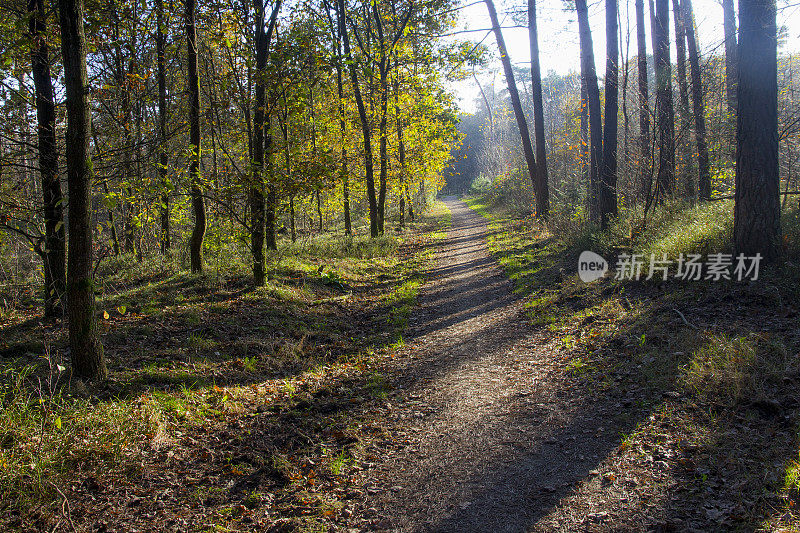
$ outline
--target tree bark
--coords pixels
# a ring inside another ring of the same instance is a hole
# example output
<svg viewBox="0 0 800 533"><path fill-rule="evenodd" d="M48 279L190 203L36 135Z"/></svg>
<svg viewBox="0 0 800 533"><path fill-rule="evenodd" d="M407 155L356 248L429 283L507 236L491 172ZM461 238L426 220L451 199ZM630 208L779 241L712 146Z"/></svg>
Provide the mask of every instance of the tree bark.
<svg viewBox="0 0 800 533"><path fill-rule="evenodd" d="M589 207L589 220L594 223L600 223L599 194L599 187L603 150L603 137L601 111L599 92L593 50L593 43L588 18L588 9L586 0L576 0L575 4L578 18L581 55L581 72L586 81L589 122L590 152L588 203Z"/></svg>
<svg viewBox="0 0 800 533"><path fill-rule="evenodd" d="M617 196L616 192L617 172L618 99L618 64L619 58L617 8L617 0L606 0L606 33L607 55L605 85L605 122L603 134L603 163L600 184L600 215L601 229L606 229L611 219L617 216Z"/></svg>
<svg viewBox="0 0 800 533"><path fill-rule="evenodd" d="M651 159L650 146L650 122L648 73L644 15L644 0L636 0L635 8L636 12L637 38L637 45L638 55L637 59L638 69L639 124L640 133L639 140L640 159L639 164L639 176L638 191L640 196L646 200L651 174L650 163Z"/></svg>
<svg viewBox="0 0 800 533"><path fill-rule="evenodd" d="M265 8L263 0L254 0L256 29L255 39L256 55L256 67L255 111L254 115L255 121L253 133L253 160L249 192L251 241L251 249L253 257L253 268L254 284L259 287L265 283L265 266L264 243L265 236L264 151L264 143L266 67L268 47L265 28Z"/></svg>
<svg viewBox="0 0 800 533"><path fill-rule="evenodd" d="M660 203L674 192L675 168L674 111L673 107L671 77L671 65L669 48L669 19L668 0L655 0L654 27L654 58L656 70L656 109L659 158L656 183L656 203Z"/></svg>
<svg viewBox="0 0 800 533"><path fill-rule="evenodd" d="M66 147L67 177L69 201L68 211L69 239L67 281L67 311L69 323L69 340L73 374L77 377L92 379L105 379L107 372L102 345L98 336L95 315L95 301L92 274L92 253L91 194L93 174L90 151L91 114L88 97L89 87L86 66L86 45L83 26L84 16L84 0L59 0L59 9L67 116Z"/></svg>
<svg viewBox="0 0 800 533"><path fill-rule="evenodd" d="M737 105L737 148L734 220L734 235L736 252L751 256L760 253L766 260L775 260L780 254L781 225L780 221L777 110L777 41L775 0L740 0L739 23L740 27Z"/></svg>
<svg viewBox="0 0 800 533"><path fill-rule="evenodd" d="M729 116L733 115L736 109L738 48L737 41L736 17L733 0L722 0L723 14L723 26L725 35L726 77L726 98Z"/></svg>
<svg viewBox="0 0 800 533"><path fill-rule="evenodd" d="M692 175L692 152L689 140L689 125L690 121L689 104L686 70L686 31L679 0L672 0L673 15L675 30L677 61L676 65L679 94L678 106L679 116L679 132L678 139L680 146L680 175L684 184L684 194L686 198L693 202L695 197L694 179Z"/></svg>
<svg viewBox="0 0 800 533"><path fill-rule="evenodd" d="M198 60L197 35L195 23L195 8L196 0L185 0L186 6L185 18L187 38L188 60L188 80L190 139L190 162L189 169L191 201L195 222L190 239L190 261L192 273L202 272L203 268L202 248L206 229L206 218L205 205L202 190L202 178L200 174L201 142L200 119L200 89L199 85Z"/></svg>
<svg viewBox="0 0 800 533"><path fill-rule="evenodd" d="M43 200L43 216L45 224L44 246L41 255L43 260L44 282L44 316L49 317L63 316L63 298L66 290L65 237L63 213L63 200L58 165L55 127L56 117L54 93L49 64L49 52L46 37L46 14L44 9L43 0L28 0L29 22L29 35L31 39L31 59L37 109L39 162Z"/></svg>
<svg viewBox="0 0 800 533"><path fill-rule="evenodd" d="M485 0L495 35L507 83L517 125L521 135L524 154L530 178L534 187L536 187L538 182L537 173L538 175L537 165L532 146L526 119L522 107L513 72L510 60L500 26L493 0Z"/></svg>
<svg viewBox="0 0 800 533"><path fill-rule="evenodd" d="M159 179L162 190L161 199L162 204L160 214L161 235L160 242L161 254L168 254L170 247L170 202L168 176L168 167L166 120L166 68L165 47L166 41L164 13L164 0L157 0L157 33L156 37L157 55L158 101L159 125Z"/></svg>
<svg viewBox="0 0 800 533"><path fill-rule="evenodd" d="M536 0L528 0L528 24L531 60L531 72L532 84L531 88L533 104L534 122L534 133L536 148L536 160L538 169L535 187L536 193L536 216L541 219L546 219L549 215L549 196L548 173L544 127L543 104L539 55L538 35L536 9Z"/></svg>
<svg viewBox="0 0 800 533"><path fill-rule="evenodd" d="M352 235L352 228L350 208L349 189L349 178L347 164L346 129L346 119L344 102L343 81L341 57L341 30L337 23L336 30L332 29L336 43L336 51L337 55L335 63L337 87L339 124L341 137L341 156L340 179L342 183L343 197L343 204L345 231L345 235L349 236ZM338 2L334 4L338 14Z"/></svg>
<svg viewBox="0 0 800 533"><path fill-rule="evenodd" d="M703 98L704 92L702 82L698 47L694 25L694 20L691 0L682 0L682 7L684 26L686 33L690 66L693 111L698 159L698 197L702 201L711 199L709 155L706 138L705 112Z"/></svg>
<svg viewBox="0 0 800 533"><path fill-rule="evenodd" d="M350 75L359 115L363 136L366 179L370 221L370 234L372 238L378 237L379 233L378 218L378 204L375 190L372 146L370 126L359 84L356 66L352 58L349 35L346 30L345 19L345 7L344 0L336 0L339 31L342 37L345 55L349 66Z"/></svg>

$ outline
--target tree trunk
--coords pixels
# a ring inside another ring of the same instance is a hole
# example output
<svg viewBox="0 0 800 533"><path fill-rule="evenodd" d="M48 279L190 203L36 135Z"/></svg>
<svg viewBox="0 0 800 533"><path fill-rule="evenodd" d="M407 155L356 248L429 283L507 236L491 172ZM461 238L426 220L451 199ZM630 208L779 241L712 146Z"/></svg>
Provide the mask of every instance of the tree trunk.
<svg viewBox="0 0 800 533"><path fill-rule="evenodd" d="M589 120L590 150L590 172L588 197L589 211L589 220L594 223L600 223L599 194L599 188L603 149L603 138L600 99L593 50L593 43L588 18L588 10L586 0L575 0L579 29L579 34L581 53L581 71L586 80Z"/></svg>
<svg viewBox="0 0 800 533"><path fill-rule="evenodd" d="M678 107L679 113L679 134L677 139L680 146L679 158L680 157L679 174L683 180L685 197L693 202L695 197L694 179L692 175L692 152L689 140L689 129L690 119L686 69L686 31L679 0L672 0L673 14L675 29L677 63L676 64L679 93Z"/></svg>
<svg viewBox="0 0 800 533"><path fill-rule="evenodd" d="M524 154L530 178L534 188L539 182L537 165L532 146L526 119L522 107L513 72L510 60L500 26L493 0L485 0L497 42L500 57L502 62L517 125L521 135Z"/></svg>
<svg viewBox="0 0 800 533"><path fill-rule="evenodd" d="M264 243L265 235L264 150L266 64L268 48L265 29L265 9L263 0L254 0L256 29L255 39L256 55L255 123L253 133L253 160L249 193L250 212L251 246L253 257L253 268L254 284L259 287L265 283L265 266Z"/></svg>
<svg viewBox="0 0 800 533"><path fill-rule="evenodd" d="M686 33L690 66L694 122L695 126L695 136L698 158L698 194L701 201L710 199L711 195L710 179L709 156L706 138L705 112L703 98L704 93L702 83L698 47L694 26L694 20L691 0L682 0L683 23Z"/></svg>
<svg viewBox="0 0 800 533"><path fill-rule="evenodd" d="M189 110L190 136L190 164L189 169L191 201L195 222L190 241L190 257L191 271L194 273L203 271L202 247L206 229L206 216L200 171L201 145L200 118L200 90L199 86L197 36L195 24L195 6L196 0L186 0L186 6L185 20L186 25L188 56L188 89L190 105Z"/></svg>
<svg viewBox="0 0 800 533"><path fill-rule="evenodd" d="M580 156L580 164L582 181L585 185L587 190L586 203L587 209L590 209L591 190L590 173L590 156L589 131L588 85L586 78L582 73L580 80L581 109L580 136L581 145Z"/></svg>
<svg viewBox="0 0 800 533"><path fill-rule="evenodd" d="M160 248L162 254L168 254L170 247L170 203L168 176L167 171L168 159L166 143L167 142L166 121L166 79L165 74L166 68L165 47L166 41L164 13L164 0L158 0L156 5L157 9L157 36L156 40L157 50L158 105L159 119L159 179L162 190L161 199L162 204L160 216L161 230Z"/></svg>
<svg viewBox="0 0 800 533"><path fill-rule="evenodd" d="M640 132L639 141L639 148L640 152L638 192L640 196L646 200L651 175L650 164L651 159L650 146L650 121L648 75L644 14L644 0L636 0L637 47L638 51L637 61L638 65L639 123Z"/></svg>
<svg viewBox="0 0 800 533"><path fill-rule="evenodd" d="M321 207L321 195L319 190L315 190L316 200L316 208L318 216L318 233L322 234L323 228L323 215Z"/></svg>
<svg viewBox="0 0 800 533"><path fill-rule="evenodd" d="M673 107L671 77L671 65L669 48L669 19L668 0L655 0L654 27L654 60L656 69L656 99L657 127L659 158L656 183L656 203L660 203L674 192L675 170L674 112Z"/></svg>
<svg viewBox="0 0 800 533"><path fill-rule="evenodd" d="M91 379L105 379L107 372L102 345L99 339L94 312L95 302L92 274L92 240L91 207L92 171L89 140L91 127L90 105L88 100L89 88L86 66L86 46L83 26L84 16L83 0L59 0L60 27L67 114L66 149L67 175L69 202L68 206L69 238L67 284L67 311L69 323L69 339L73 376Z"/></svg>
<svg viewBox="0 0 800 533"><path fill-rule="evenodd" d="M725 37L726 75L726 98L728 109L728 115L732 116L736 110L738 50L736 20L734 4L733 0L722 0L723 14L723 24Z"/></svg>
<svg viewBox="0 0 800 533"><path fill-rule="evenodd" d="M379 66L380 74L380 113L379 132L380 136L379 149L379 158L380 162L378 204L378 217L379 233L384 234L385 210L385 206L387 189L388 169L388 71L388 59L383 55ZM383 42L381 42L381 49L385 48ZM377 1L372 5L377 6Z"/></svg>
<svg viewBox="0 0 800 533"><path fill-rule="evenodd" d="M292 242L296 242L296 234L295 213L294 200L294 196L290 196L290 234Z"/></svg>
<svg viewBox="0 0 800 533"><path fill-rule="evenodd" d="M62 204L63 200L58 167L55 127L55 110L54 93L50 71L48 49L46 38L46 15L42 0L29 0L28 6L29 18L29 33L32 45L31 54L32 70L34 81L38 127L38 144L45 229L44 248L41 253L43 261L44 281L44 316L54 317L63 315L63 299L66 288L65 247L65 236Z"/></svg>
<svg viewBox="0 0 800 533"><path fill-rule="evenodd" d="M351 54L349 34L347 32L345 22L345 7L344 0L337 0L337 20L340 34L343 40L344 50L349 66L350 75L359 115L363 135L366 179L370 221L370 235L374 238L379 236L378 215L378 204L375 190L372 147L371 142L371 133L369 121L360 89L356 67Z"/></svg>
<svg viewBox="0 0 800 533"><path fill-rule="evenodd" d="M401 189L400 193L399 218L400 227L405 228L405 213L407 193L406 174L406 158L404 137L403 128L403 122L401 115L399 100L400 86L399 72L395 79L395 110L397 134L398 146L398 160L400 164L400 177Z"/></svg>
<svg viewBox="0 0 800 533"><path fill-rule="evenodd" d="M751 256L760 253L766 260L775 260L780 254L781 225L780 221L777 110L777 57L776 12L775 0L740 0L740 38L739 42L736 183L734 217L734 235L736 252Z"/></svg>
<svg viewBox="0 0 800 533"><path fill-rule="evenodd" d="M337 57L335 62L337 87L339 123L341 136L341 157L340 178L342 182L343 192L343 203L345 231L345 235L349 236L352 235L352 229L349 194L349 180L347 164L346 129L346 119L344 103L343 85L341 55L341 28L337 26L334 35L336 42L336 47ZM334 6L338 11L338 2Z"/></svg>
<svg viewBox="0 0 800 533"><path fill-rule="evenodd" d="M606 0L606 31L607 57L605 83L605 122L603 136L603 161L600 185L600 215L601 229L606 229L611 219L617 216L617 195L616 191L617 173L618 100L618 66L619 56L617 10L617 0Z"/></svg>
<svg viewBox="0 0 800 533"><path fill-rule="evenodd" d="M536 193L536 216L541 219L546 219L549 214L549 196L548 173L544 127L543 104L540 67L536 7L536 0L528 0L528 24L531 60L532 93L534 120L534 132L536 148L536 161L538 166L537 181L535 185Z"/></svg>

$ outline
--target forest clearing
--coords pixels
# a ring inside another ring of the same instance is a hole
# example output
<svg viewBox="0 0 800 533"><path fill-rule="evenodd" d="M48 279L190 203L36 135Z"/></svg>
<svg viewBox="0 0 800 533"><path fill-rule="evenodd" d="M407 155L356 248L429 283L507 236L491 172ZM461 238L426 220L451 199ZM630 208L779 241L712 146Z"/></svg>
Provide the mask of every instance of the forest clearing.
<svg viewBox="0 0 800 533"><path fill-rule="evenodd" d="M0 7L0 490L0 527L21 532L183 531L352 532L800 531L800 103L800 14L790 0L566 0L552 3L437 0L209 0L11 0Z"/></svg>

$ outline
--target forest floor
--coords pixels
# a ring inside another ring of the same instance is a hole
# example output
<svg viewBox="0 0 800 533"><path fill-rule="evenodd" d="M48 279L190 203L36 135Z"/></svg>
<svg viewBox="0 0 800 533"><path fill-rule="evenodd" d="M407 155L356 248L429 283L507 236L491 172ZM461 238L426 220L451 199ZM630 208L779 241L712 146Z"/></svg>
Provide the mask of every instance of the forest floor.
<svg viewBox="0 0 800 533"><path fill-rule="evenodd" d="M135 290L153 292L146 299L118 291L100 303L112 311L105 329L113 379L85 400L74 383L57 403L44 393L38 418L0 433L6 464L0 461L0 489L25 493L0 506L0 520L13 530L116 531L637 531L798 530L800 378L797 302L781 277L750 284L620 282L606 278L587 285L577 279L577 252L527 220L517 220L447 197L447 207L403 243L395 257L329 259L303 257L274 273L270 288L249 292L241 278L203 288L196 279L140 282ZM48 327L19 317L3 326L0 350L17 368L41 348L31 338ZM322 261L337 275L324 278L315 267ZM450 221L446 240L440 229Z"/></svg>

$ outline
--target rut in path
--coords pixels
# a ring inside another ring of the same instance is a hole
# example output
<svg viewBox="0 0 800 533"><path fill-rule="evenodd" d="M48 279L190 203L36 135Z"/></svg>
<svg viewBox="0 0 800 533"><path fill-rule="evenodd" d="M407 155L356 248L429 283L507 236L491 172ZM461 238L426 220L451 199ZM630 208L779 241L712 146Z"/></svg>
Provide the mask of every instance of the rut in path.
<svg viewBox="0 0 800 533"><path fill-rule="evenodd" d="M484 220L456 198L444 199L452 214L451 228L438 253L437 266L425 288L411 320L407 353L396 364L401 388L393 415L399 431L407 435L411 445L388 455L375 468L370 482L381 489L364 504L375 508L384 519L382 525L400 531L514 532L531 530L615 446L616 431L608 427L609 406L587 401L580 393L567 387L553 358L547 334L531 326L525 315L523 300L512 292L513 286L486 251L486 226Z"/></svg>

